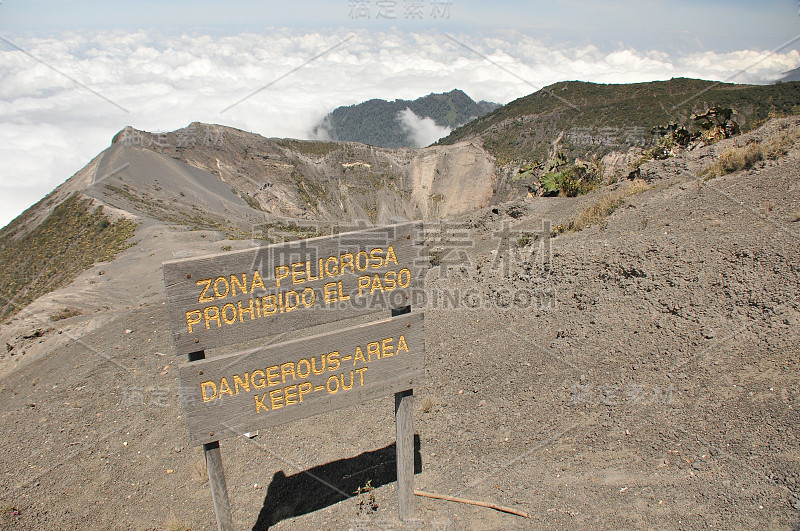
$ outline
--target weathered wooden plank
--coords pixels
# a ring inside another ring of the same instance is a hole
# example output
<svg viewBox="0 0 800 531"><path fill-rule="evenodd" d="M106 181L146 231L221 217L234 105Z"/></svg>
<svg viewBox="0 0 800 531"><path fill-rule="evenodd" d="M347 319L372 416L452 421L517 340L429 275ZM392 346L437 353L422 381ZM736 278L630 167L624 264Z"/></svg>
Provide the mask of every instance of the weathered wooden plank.
<svg viewBox="0 0 800 531"><path fill-rule="evenodd" d="M421 313L411 313L330 333L184 364L179 369L180 386L191 444L195 445L239 435L246 432L278 425L409 389L424 379L424 319Z"/></svg>
<svg viewBox="0 0 800 531"><path fill-rule="evenodd" d="M396 444L398 508L400 520L405 521L410 520L414 514L414 465L413 388L395 394Z"/></svg>
<svg viewBox="0 0 800 531"><path fill-rule="evenodd" d="M421 222L414 222L213 255L164 262L163 271L176 354L184 355L190 352L228 345L361 315L406 306L415 290L422 290L423 265L422 254L423 235Z"/></svg>

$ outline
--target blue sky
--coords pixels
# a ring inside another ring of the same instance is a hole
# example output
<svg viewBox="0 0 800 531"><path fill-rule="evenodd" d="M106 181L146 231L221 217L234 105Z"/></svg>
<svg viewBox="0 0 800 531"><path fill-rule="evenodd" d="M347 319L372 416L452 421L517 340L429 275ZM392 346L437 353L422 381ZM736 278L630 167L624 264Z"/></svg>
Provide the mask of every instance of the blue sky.
<svg viewBox="0 0 800 531"><path fill-rule="evenodd" d="M473 98L505 103L558 81L575 79L606 83L639 82L683 76L748 83L768 83L800 65L800 19L797 1L587 1L370 0L230 2L199 0L118 2L114 1L1 0L0 9L0 153L5 170L0 176L0 227L65 180L108 146L113 135L128 125L151 131L169 131L197 121L227 125L269 136L307 138L322 116L336 107L375 98L410 99L459 87Z"/></svg>
<svg viewBox="0 0 800 531"><path fill-rule="evenodd" d="M91 29L155 29L167 32L188 32L222 34L263 31L272 27L288 27L310 30L350 28L385 29L395 27L404 31L430 30L471 32L476 31L492 32L513 29L562 43L592 42L601 47L622 43L639 48L730 51L736 49L771 49L799 33L798 1L782 0L748 1L737 0L679 1L563 1L531 2L508 0L491 1L457 0L445 1L373 0L365 2L348 0L287 2L283 1L242 1L224 2L204 0L148 1L129 2L90 0L5 0L0 6L0 31L11 35L46 34ZM412 15L414 3L422 6L422 17ZM439 9L440 17L433 16L434 9Z"/></svg>

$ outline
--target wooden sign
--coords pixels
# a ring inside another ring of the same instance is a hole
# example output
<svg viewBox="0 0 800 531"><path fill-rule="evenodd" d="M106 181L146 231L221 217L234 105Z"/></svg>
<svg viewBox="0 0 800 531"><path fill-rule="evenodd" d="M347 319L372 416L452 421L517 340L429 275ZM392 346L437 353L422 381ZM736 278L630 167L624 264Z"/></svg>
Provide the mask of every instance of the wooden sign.
<svg viewBox="0 0 800 531"><path fill-rule="evenodd" d="M412 303L423 288L423 225L414 222L201 257L163 263L168 308L177 355L187 355L189 362L181 366L179 374L191 444L203 446L218 527L222 531L232 531L234 527L218 440L367 401L391 393L395 393L398 511L403 521L413 516L413 387L424 378L424 320L422 313L410 313ZM391 310L391 318L320 335L206 359L205 349L240 343L364 314Z"/></svg>
<svg viewBox="0 0 800 531"><path fill-rule="evenodd" d="M182 365L180 369L180 383L191 444L196 445L240 435L247 432L270 427L325 412L361 403L419 385L424 377L424 342L423 313L411 313L338 331Z"/></svg>
<svg viewBox="0 0 800 531"><path fill-rule="evenodd" d="M176 352L180 355L237 343L361 315L409 305L414 290L422 289L422 223L405 223L396 225L206 256L168 261L163 264L168 306Z"/></svg>

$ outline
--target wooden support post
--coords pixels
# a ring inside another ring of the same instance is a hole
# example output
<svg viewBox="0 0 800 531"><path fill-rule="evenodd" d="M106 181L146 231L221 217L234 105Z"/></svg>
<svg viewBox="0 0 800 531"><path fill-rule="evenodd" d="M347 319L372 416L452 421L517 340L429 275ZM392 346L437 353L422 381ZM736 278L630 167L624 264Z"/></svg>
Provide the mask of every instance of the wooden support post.
<svg viewBox="0 0 800 531"><path fill-rule="evenodd" d="M217 523L219 531L233 531L234 529L224 472L219 445L219 441L203 444L204 452L209 479L216 516Z"/></svg>
<svg viewBox="0 0 800 531"><path fill-rule="evenodd" d="M218 528L219 531L233 531L234 529L231 510L230 506L219 444L218 440L209 443L203 444L204 455L209 478L209 483L211 490ZM199 351L188 354L188 361L192 362L205 359L205 351Z"/></svg>
<svg viewBox="0 0 800 531"><path fill-rule="evenodd" d="M413 417L413 389L395 393L396 448L398 508L400 521L405 521L413 518L414 508L414 490L413 486L414 474L414 440ZM411 305L390 310L392 317L411 313ZM408 384L414 384L410 380Z"/></svg>
<svg viewBox="0 0 800 531"><path fill-rule="evenodd" d="M411 519L414 513L414 496L413 492L414 470L414 441L413 418L413 389L395 393L396 446L397 476L397 483L399 514L399 518L403 521Z"/></svg>

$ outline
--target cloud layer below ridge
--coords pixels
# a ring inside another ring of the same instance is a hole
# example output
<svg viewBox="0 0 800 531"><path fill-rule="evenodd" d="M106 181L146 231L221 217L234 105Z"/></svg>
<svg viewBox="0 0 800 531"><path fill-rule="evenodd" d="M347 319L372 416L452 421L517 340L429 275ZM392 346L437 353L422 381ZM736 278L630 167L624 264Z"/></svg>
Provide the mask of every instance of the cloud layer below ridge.
<svg viewBox="0 0 800 531"><path fill-rule="evenodd" d="M0 178L0 226L4 225L107 147L113 135L127 125L151 131L174 130L195 121L224 124L268 136L309 138L311 129L326 113L341 105L350 105L373 98L412 99L431 93L461 88L474 99L505 103L558 81L575 79L605 83L637 82L678 77L694 77L746 83L765 83L780 77L781 73L800 66L800 53L794 50L774 53L746 49L722 54L712 51L673 56L658 50L639 50L623 47L605 52L590 44L557 47L523 34L487 35L447 35L434 31L425 33L355 30L308 32L277 28L263 34L241 34L222 37L203 35L165 35L144 31L68 32L52 38L9 38L30 56L3 42L0 50L0 157L7 165ZM429 143L447 132L429 128L419 117L403 116L402 121L421 134L420 145ZM98 96L93 91L124 108L126 112Z"/></svg>

